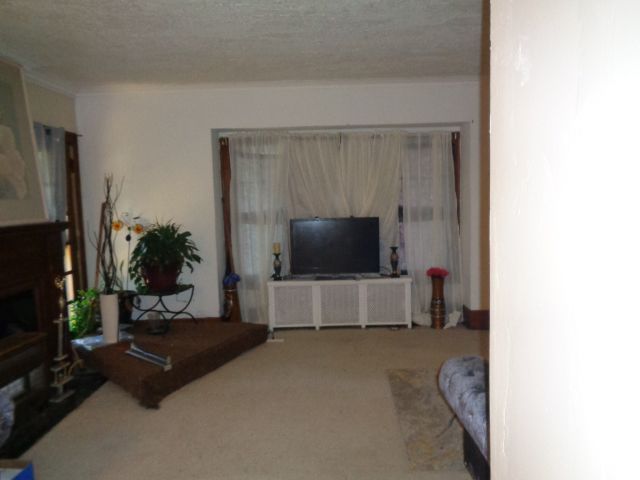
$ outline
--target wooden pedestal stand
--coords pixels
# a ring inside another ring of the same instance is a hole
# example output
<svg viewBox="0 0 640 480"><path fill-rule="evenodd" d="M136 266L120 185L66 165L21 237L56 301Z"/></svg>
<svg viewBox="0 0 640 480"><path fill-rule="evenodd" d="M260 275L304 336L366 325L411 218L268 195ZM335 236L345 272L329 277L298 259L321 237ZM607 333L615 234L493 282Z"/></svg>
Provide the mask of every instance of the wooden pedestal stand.
<svg viewBox="0 0 640 480"><path fill-rule="evenodd" d="M440 276L431 276L432 286L432 297L430 307L430 311L432 323L432 328L438 329L442 329L444 325L446 312L443 288L444 290L444 277Z"/></svg>
<svg viewBox="0 0 640 480"><path fill-rule="evenodd" d="M231 322L241 322L240 306L239 305L238 294L236 286L224 287L224 309L223 320Z"/></svg>

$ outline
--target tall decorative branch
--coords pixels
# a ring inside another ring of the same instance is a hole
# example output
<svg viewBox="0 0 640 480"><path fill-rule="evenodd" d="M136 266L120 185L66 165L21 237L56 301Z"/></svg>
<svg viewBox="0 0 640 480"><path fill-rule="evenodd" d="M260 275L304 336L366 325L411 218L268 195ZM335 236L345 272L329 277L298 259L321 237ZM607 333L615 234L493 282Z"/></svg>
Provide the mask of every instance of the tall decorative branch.
<svg viewBox="0 0 640 480"><path fill-rule="evenodd" d="M100 274L102 282L102 291L106 294L111 294L122 287L118 274L117 258L113 246L112 231L115 205L121 189L114 188L113 181L113 176L109 174L105 176L104 187L104 192L105 196L103 221L101 226L103 243L97 246L100 263Z"/></svg>

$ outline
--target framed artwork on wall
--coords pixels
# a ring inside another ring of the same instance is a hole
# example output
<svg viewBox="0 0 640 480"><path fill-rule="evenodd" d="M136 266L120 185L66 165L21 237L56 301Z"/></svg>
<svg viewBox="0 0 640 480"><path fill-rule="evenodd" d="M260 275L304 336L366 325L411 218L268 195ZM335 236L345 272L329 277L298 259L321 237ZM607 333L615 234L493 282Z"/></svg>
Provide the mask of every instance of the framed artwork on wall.
<svg viewBox="0 0 640 480"><path fill-rule="evenodd" d="M46 219L40 182L36 164L32 124L27 105L24 81L21 67L0 59L0 225L44 222Z"/></svg>

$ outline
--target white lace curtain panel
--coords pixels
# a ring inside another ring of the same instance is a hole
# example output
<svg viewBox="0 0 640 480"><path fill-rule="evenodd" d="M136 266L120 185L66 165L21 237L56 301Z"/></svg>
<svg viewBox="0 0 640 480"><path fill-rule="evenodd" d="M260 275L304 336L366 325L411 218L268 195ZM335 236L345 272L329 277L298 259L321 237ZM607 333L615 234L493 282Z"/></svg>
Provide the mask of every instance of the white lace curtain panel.
<svg viewBox="0 0 640 480"><path fill-rule="evenodd" d="M443 266L451 272L448 282L460 285L459 242L455 217L455 230L446 225L453 218L443 210L430 230L427 220L410 213L437 208L456 211L455 192L452 203L439 200L454 191L450 133L418 135L404 132L382 133L360 133L294 134L262 132L250 132L229 136L229 147L232 174L231 193L232 240L235 265L242 279L238 286L243 320L266 324L268 306L266 282L272 272L271 245L278 241L282 246L283 273L289 272L289 220L293 218L324 217L371 216L380 218L380 265L389 268L389 246L398 244L398 206L402 201L406 204L404 240L408 266L414 260L416 267L409 270L414 282L414 320L419 323L429 323L430 283L424 274L428 266ZM448 156L451 173L443 166L433 170L441 181L450 181L451 185L432 192L420 203L424 190L438 181L432 174L419 182L401 182L401 173L412 176L419 163ZM449 311L461 312L461 290L450 286L444 294ZM436 149L448 143L448 151L426 155L427 149L422 146L434 135L443 141L429 142L430 148ZM437 243L438 247L425 247L414 244L426 240ZM413 193L414 188L423 189Z"/></svg>
<svg viewBox="0 0 640 480"><path fill-rule="evenodd" d="M268 304L266 282L272 272L271 246L275 242L281 242L284 252L288 251L287 184L289 164L286 160L286 137L259 133L251 135L229 137L229 150L231 162L231 228L234 264L241 280L237 285L243 321L254 323L267 323L267 308ZM288 271L288 256L283 254L283 271Z"/></svg>
<svg viewBox="0 0 640 480"><path fill-rule="evenodd" d="M47 216L50 221L66 221L66 182L65 129L50 127L35 122L34 129L36 148L36 156Z"/></svg>
<svg viewBox="0 0 640 480"><path fill-rule="evenodd" d="M404 246L407 269L413 280L412 299L413 321L418 324L430 325L431 280L425 274L427 269L433 266L445 267L450 272L444 283L445 304L448 312L445 327L455 326L461 320L462 306L462 277L459 229L457 217L457 205L451 137L449 132L412 135L407 138L406 151L402 168L402 191Z"/></svg>

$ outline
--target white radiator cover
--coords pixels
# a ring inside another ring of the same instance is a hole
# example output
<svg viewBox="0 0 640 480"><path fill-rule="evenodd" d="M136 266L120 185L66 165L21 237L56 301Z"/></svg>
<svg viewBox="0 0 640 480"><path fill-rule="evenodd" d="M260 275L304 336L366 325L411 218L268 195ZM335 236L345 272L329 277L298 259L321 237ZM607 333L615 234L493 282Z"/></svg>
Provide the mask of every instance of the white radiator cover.
<svg viewBox="0 0 640 480"><path fill-rule="evenodd" d="M317 328L332 326L360 326L364 328L368 325L405 325L411 329L411 277L406 277L394 278L365 279L355 280L293 280L268 282L269 308L269 329L292 327L313 327Z"/></svg>

